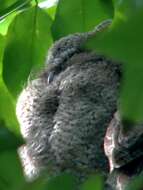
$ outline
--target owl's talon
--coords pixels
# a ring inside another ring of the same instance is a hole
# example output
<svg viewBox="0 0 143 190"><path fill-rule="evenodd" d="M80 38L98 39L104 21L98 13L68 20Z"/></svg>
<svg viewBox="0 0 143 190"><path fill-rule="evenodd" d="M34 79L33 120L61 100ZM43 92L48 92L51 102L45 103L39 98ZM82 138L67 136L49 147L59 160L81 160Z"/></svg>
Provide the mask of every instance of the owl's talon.
<svg viewBox="0 0 143 190"><path fill-rule="evenodd" d="M48 80L47 81L49 85L53 80L54 78L54 73L55 72L51 71L48 76Z"/></svg>

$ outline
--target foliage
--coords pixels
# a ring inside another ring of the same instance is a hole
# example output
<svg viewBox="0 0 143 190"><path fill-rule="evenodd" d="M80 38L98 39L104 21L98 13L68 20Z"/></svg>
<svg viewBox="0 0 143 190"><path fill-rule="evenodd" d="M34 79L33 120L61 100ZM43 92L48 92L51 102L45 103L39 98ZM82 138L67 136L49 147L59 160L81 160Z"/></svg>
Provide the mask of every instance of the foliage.
<svg viewBox="0 0 143 190"><path fill-rule="evenodd" d="M27 81L28 76L32 77L31 73L36 72L44 66L44 62L46 58L47 50L53 42L61 37L71 33L89 31L99 23L104 20L110 18L114 21L108 29L90 40L85 47L94 49L100 53L106 54L110 57L123 63L123 79L121 89L120 103L120 108L123 119L135 122L138 121L143 121L143 92L142 87L143 77L142 72L143 68L142 64L143 60L143 36L142 38L143 30L142 22L143 16L143 0L87 0L60 0L58 4L48 8L40 8L39 4L45 0L1 0L0 11L0 190L25 190L29 189L40 190L48 189L55 190L60 188L62 183L62 190L74 189L74 180L72 177L62 176L47 182L39 179L31 183L27 183L24 178L21 167L16 151L17 147L23 142L20 135L18 125L15 114L15 106L17 97L23 87ZM102 185L100 177L91 178L81 186L81 190L94 189L102 190ZM135 187L130 189L135 189Z"/></svg>
<svg viewBox="0 0 143 190"><path fill-rule="evenodd" d="M143 2L140 0L132 0L120 1L114 0L114 17L112 25L110 26L108 30L92 40L92 42L89 42L88 46L94 48L100 52L104 53L117 60L123 63L124 68L124 72L121 91L121 112L123 116L126 120L129 120L138 122L143 121L143 102L142 98L143 94L142 85L143 77L142 72L143 66L142 62L143 60L143 56L142 52L143 48L143 36L142 38L143 31L143 27L141 24L143 16Z"/></svg>

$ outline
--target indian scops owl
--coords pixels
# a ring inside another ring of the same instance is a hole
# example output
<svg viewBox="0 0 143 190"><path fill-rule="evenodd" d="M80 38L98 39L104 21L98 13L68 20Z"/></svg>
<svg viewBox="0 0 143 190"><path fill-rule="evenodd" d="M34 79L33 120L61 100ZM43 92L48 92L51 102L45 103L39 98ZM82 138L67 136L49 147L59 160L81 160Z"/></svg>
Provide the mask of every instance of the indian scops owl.
<svg viewBox="0 0 143 190"><path fill-rule="evenodd" d="M20 154L26 175L30 180L40 175L43 171L48 173L51 175L57 175L62 172L69 172L74 174L80 178L85 177L92 172L100 170L105 176L108 174L108 162L104 152L103 141L106 129L113 116L113 115L117 108L117 103L120 79L120 66L115 62L103 56L90 51L85 50L83 46L87 39L104 29L111 21L105 21L97 27L93 32L81 33L70 35L61 39L54 44L49 51L46 63L47 65L42 74L38 75L35 80L30 81L20 95L17 102L17 107L16 111L18 120L20 124L22 134L26 143L20 149Z"/></svg>

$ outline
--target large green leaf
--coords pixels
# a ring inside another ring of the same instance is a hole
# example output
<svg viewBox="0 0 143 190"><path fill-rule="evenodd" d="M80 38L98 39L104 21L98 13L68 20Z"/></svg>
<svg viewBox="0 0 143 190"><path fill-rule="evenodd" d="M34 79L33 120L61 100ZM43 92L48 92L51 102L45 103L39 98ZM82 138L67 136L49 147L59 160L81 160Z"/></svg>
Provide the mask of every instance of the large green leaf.
<svg viewBox="0 0 143 190"><path fill-rule="evenodd" d="M109 29L99 34L93 39L88 43L88 47L92 47L97 51L101 53L106 54L112 58L123 63L123 68L124 70L123 75L123 79L121 89L121 102L120 107L122 116L126 120L139 121L143 121L143 80L143 73L142 75L143 69L143 25L141 24L143 19L143 0L128 0L124 1L114 0L115 6L115 16L112 24Z"/></svg>
<svg viewBox="0 0 143 190"><path fill-rule="evenodd" d="M0 37L0 78L2 74L2 63L3 55L5 44L5 39L1 34Z"/></svg>
<svg viewBox="0 0 143 190"><path fill-rule="evenodd" d="M24 183L25 183L25 179L24 179L21 165L19 161L18 155L17 155L16 151L5 151L5 152L0 154L0 189L3 190L20 190Z"/></svg>
<svg viewBox="0 0 143 190"><path fill-rule="evenodd" d="M74 176L67 174L61 174L60 176L54 177L53 177L49 180L44 176L42 176L38 179L37 179L34 181L30 183L25 183L20 190L73 190L77 189L77 182Z"/></svg>
<svg viewBox="0 0 143 190"><path fill-rule="evenodd" d="M22 186L20 190L49 190L46 188L46 184L47 180L42 176L41 178L37 179L32 182L28 183L26 183ZM14 190L18 190L20 189L16 189Z"/></svg>
<svg viewBox="0 0 143 190"><path fill-rule="evenodd" d="M19 132L18 126L15 114L15 104L5 85L2 79L2 62L3 54L5 46L5 38L0 35L0 122L3 121L7 127L11 130L16 133L20 133Z"/></svg>
<svg viewBox="0 0 143 190"><path fill-rule="evenodd" d="M26 6L26 4L27 4L32 0L1 0L0 3L1 7L0 5L0 20L9 14L18 9L22 9L21 8Z"/></svg>
<svg viewBox="0 0 143 190"><path fill-rule="evenodd" d="M43 65L46 57L46 53L48 48L51 44L52 41L50 33L51 20L49 16L43 11L39 8L35 8L29 9L16 16L9 28L7 39L7 42L4 54L4 58L3 73L4 80L7 86L10 91L14 96L18 95L27 79L31 71L31 69L38 69L42 67Z"/></svg>
<svg viewBox="0 0 143 190"><path fill-rule="evenodd" d="M80 190L103 190L103 185L104 187L103 183L104 185L103 180L103 178L99 175L92 175L94 176L90 176L81 186Z"/></svg>
<svg viewBox="0 0 143 190"><path fill-rule="evenodd" d="M4 19L1 21L0 26L0 32L2 35L6 35L7 34L8 28L13 19L16 15L17 14L13 13L12 14L8 16Z"/></svg>
<svg viewBox="0 0 143 190"><path fill-rule="evenodd" d="M77 186L76 182L76 178L74 176L67 174L61 174L61 175L51 179L47 184L46 186L48 190L75 190L76 188L76 184Z"/></svg>
<svg viewBox="0 0 143 190"><path fill-rule="evenodd" d="M0 121L4 121L5 122L5 126L7 127L14 132L18 134L19 132L18 124L17 121L15 113L15 105L14 101L6 87L2 80L0 80Z"/></svg>
<svg viewBox="0 0 143 190"><path fill-rule="evenodd" d="M53 20L54 20L56 12L57 6L55 5L51 7L46 9L46 11Z"/></svg>
<svg viewBox="0 0 143 190"><path fill-rule="evenodd" d="M19 137L17 136L5 127L5 126L4 122L0 122L0 153L4 152L2 151L12 150L12 149L14 150L22 144L23 144L23 140Z"/></svg>
<svg viewBox="0 0 143 190"><path fill-rule="evenodd" d="M108 18L112 18L113 14L113 10L112 3L110 0L84 0L60 0L57 9L55 21L52 28L53 28L53 33L54 39L57 39L68 34L78 32L83 32L88 31L94 28L94 26L101 22L103 20Z"/></svg>

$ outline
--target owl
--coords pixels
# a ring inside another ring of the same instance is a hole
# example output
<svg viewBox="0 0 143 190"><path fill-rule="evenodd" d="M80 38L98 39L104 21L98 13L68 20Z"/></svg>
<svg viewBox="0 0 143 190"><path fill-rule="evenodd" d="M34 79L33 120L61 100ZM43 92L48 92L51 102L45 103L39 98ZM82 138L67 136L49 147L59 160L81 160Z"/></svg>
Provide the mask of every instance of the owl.
<svg viewBox="0 0 143 190"><path fill-rule="evenodd" d="M84 44L88 39L104 29L109 25L110 21L104 21L91 32L83 33L78 33L67 36L55 42L48 52L48 54L45 67L41 73L36 76L34 80L28 82L26 86L18 97L16 111L17 117L19 122L22 135L25 140L25 144L18 150L23 164L25 174L29 180L34 179L43 173L46 173L50 176L55 176L64 172L73 174L80 180L84 179L90 174L99 171L106 177L108 174L108 161L104 152L104 138L107 128L117 109L118 98L121 74L120 69L120 64L102 55L98 54L94 51L84 49Z"/></svg>

